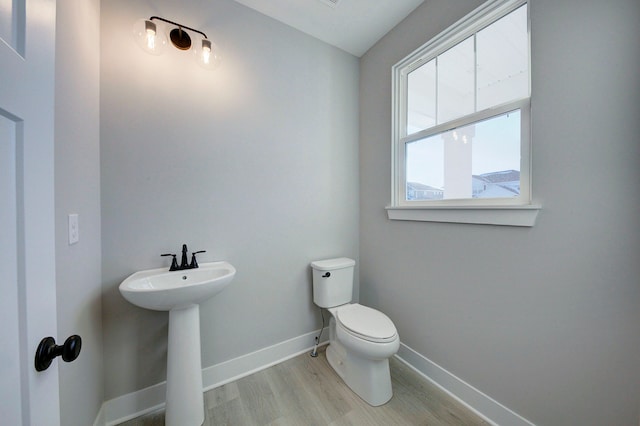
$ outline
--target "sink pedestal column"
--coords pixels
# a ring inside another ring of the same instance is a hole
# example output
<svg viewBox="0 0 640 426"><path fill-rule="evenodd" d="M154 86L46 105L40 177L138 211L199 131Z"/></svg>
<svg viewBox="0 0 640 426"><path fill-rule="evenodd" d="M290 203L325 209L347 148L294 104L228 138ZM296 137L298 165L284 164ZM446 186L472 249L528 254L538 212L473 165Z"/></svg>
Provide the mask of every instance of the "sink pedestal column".
<svg viewBox="0 0 640 426"><path fill-rule="evenodd" d="M167 357L167 388L165 422L166 426L201 426L204 421L204 405L201 360L200 328L199 305L195 304L184 308L169 310L168 352Z"/></svg>

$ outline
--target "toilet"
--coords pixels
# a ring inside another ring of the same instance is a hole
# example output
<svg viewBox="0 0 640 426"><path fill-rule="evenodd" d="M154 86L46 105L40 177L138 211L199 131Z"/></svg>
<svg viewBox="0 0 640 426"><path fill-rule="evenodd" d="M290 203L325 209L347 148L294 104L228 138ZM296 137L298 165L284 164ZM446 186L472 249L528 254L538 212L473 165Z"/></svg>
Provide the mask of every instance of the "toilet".
<svg viewBox="0 0 640 426"><path fill-rule="evenodd" d="M330 365L348 386L360 397L370 405L377 406L384 404L392 398L392 387L388 359L399 350L400 339L393 323L383 312L352 302L353 282L355 260L343 257L312 262L313 276L313 300L317 306L327 309L331 315L329 322L329 344L326 350L326 356Z"/></svg>

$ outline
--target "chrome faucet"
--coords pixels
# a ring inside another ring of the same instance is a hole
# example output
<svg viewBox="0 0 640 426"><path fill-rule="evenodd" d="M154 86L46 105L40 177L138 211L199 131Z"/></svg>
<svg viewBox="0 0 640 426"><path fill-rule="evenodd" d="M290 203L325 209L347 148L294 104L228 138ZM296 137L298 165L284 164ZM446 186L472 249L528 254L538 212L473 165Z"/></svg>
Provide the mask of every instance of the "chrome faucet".
<svg viewBox="0 0 640 426"><path fill-rule="evenodd" d="M172 271L190 269L194 269L199 267L196 258L196 254L207 252L204 250L196 251L192 253L191 263L188 262L187 252L188 253L187 245L183 243L182 250L181 265L177 264L176 254L169 253L161 254L161 256L171 256L173 257L171 265L169 270Z"/></svg>

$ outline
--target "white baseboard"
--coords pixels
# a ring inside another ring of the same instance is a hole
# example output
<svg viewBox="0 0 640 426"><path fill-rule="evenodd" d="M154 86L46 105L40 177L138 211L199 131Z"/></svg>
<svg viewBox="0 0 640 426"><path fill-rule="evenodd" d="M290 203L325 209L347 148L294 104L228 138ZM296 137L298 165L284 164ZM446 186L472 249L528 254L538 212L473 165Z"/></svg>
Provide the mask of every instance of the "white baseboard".
<svg viewBox="0 0 640 426"><path fill-rule="evenodd" d="M103 403L99 411L93 424L93 426L104 426L106 423L104 412L104 407L105 409L104 403Z"/></svg>
<svg viewBox="0 0 640 426"><path fill-rule="evenodd" d="M535 425L485 394L407 346L401 343L399 351L396 357L437 386L490 423L496 425L523 426L535 426Z"/></svg>
<svg viewBox="0 0 640 426"><path fill-rule="evenodd" d="M284 341L248 354L203 369L203 386L206 391L254 373L282 362L312 349L314 340L320 330L312 332ZM105 401L93 426L112 426L137 417L163 408L165 404L166 382L162 382L144 389ZM324 338L322 344L327 343Z"/></svg>
<svg viewBox="0 0 640 426"><path fill-rule="evenodd" d="M304 353L312 350L315 338L321 330L317 330L288 340L219 364L214 365L203 370L203 383L204 391L206 391L236 380L272 366ZM322 338L321 346L328 343L328 333L323 333L325 337Z"/></svg>
<svg viewBox="0 0 640 426"><path fill-rule="evenodd" d="M536 426L530 422L462 380L407 346L401 343L397 358L486 420L495 425L524 426ZM203 369L203 386L206 391L236 380L299 355L312 349L314 339L320 331L317 330ZM113 426L131 419L163 408L165 404L166 382L162 382L144 389L115 398L104 402L95 421L93 426ZM327 344L326 339L320 344Z"/></svg>

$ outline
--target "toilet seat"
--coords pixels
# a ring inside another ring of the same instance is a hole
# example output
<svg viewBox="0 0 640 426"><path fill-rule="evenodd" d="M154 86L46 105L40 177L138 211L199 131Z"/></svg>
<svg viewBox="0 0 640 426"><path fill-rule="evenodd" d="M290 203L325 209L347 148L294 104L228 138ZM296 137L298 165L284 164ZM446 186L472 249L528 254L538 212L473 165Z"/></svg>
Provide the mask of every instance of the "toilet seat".
<svg viewBox="0 0 640 426"><path fill-rule="evenodd" d="M390 342L397 338L397 331L392 321L383 313L374 309L358 304L348 304L337 309L335 315L337 324L348 333L358 338L368 341L378 343L385 343Z"/></svg>

